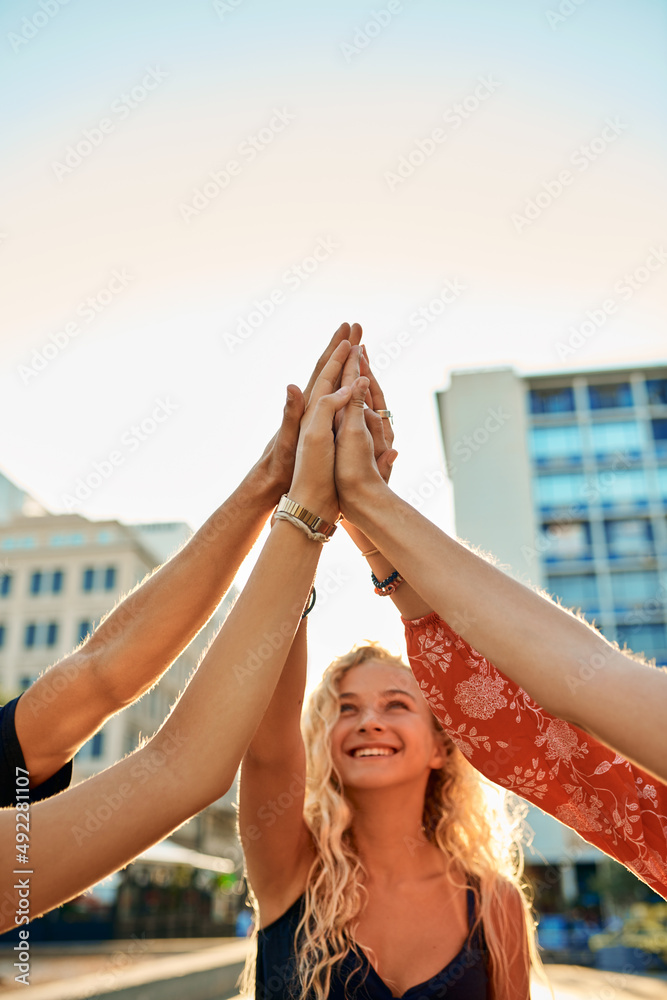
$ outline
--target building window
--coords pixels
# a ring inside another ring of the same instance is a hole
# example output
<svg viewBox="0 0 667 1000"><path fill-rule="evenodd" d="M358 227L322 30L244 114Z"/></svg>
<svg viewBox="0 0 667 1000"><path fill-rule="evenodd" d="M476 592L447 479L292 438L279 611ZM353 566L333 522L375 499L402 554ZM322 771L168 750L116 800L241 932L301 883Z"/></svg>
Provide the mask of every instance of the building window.
<svg viewBox="0 0 667 1000"><path fill-rule="evenodd" d="M83 545L85 540L83 534L78 532L71 533L64 533L51 535L49 543L52 547L66 547Z"/></svg>
<svg viewBox="0 0 667 1000"><path fill-rule="evenodd" d="M536 477L535 486L538 504L545 506L564 505L576 502L584 503L585 477L580 473L564 473L562 474L544 475Z"/></svg>
<svg viewBox="0 0 667 1000"><path fill-rule="evenodd" d="M61 593L63 585L64 575L62 569L51 572L36 571L31 574L29 586L29 591L32 596L47 593Z"/></svg>
<svg viewBox="0 0 667 1000"><path fill-rule="evenodd" d="M11 591L12 579L12 575L8 573L3 573L5 574L0 574L0 597L6 597L10 596Z"/></svg>
<svg viewBox="0 0 667 1000"><path fill-rule="evenodd" d="M36 547L36 541L34 537L30 536L23 536L19 537L9 537L5 538L0 541L0 549L7 551L12 550L31 549Z"/></svg>
<svg viewBox="0 0 667 1000"><path fill-rule="evenodd" d="M77 754L77 758L81 760L90 759L98 759L103 755L104 747L104 733L101 731L94 734L80 749Z"/></svg>
<svg viewBox="0 0 667 1000"><path fill-rule="evenodd" d="M601 385L589 385L588 390L590 408L594 410L624 407L629 407L633 405L631 386L629 382L621 382Z"/></svg>
<svg viewBox="0 0 667 1000"><path fill-rule="evenodd" d="M582 443L579 427L575 425L532 427L530 431L530 447L533 458L539 461L543 460L569 458L579 459L582 452Z"/></svg>
<svg viewBox="0 0 667 1000"><path fill-rule="evenodd" d="M628 469L623 467L601 472L590 487L603 506L609 507L618 504L639 503L645 506L648 501L648 487L645 473L643 469Z"/></svg>
<svg viewBox="0 0 667 1000"><path fill-rule="evenodd" d="M664 663L667 659L667 645L664 624L642 624L644 625L617 626L617 639L622 649L625 644L632 652L641 653L649 659L655 658L658 663Z"/></svg>
<svg viewBox="0 0 667 1000"><path fill-rule="evenodd" d="M656 405L667 405L667 378L660 379L646 379L646 385L649 403Z"/></svg>
<svg viewBox="0 0 667 1000"><path fill-rule="evenodd" d="M530 389L530 413L535 414L547 414L573 412L575 408L573 388L569 387Z"/></svg>
<svg viewBox="0 0 667 1000"><path fill-rule="evenodd" d="M660 458L667 456L667 419L656 419L651 421L654 444L656 452Z"/></svg>
<svg viewBox="0 0 667 1000"><path fill-rule="evenodd" d="M84 592L99 591L104 590L108 591L114 589L116 585L116 578L117 574L116 567L110 566L103 568L96 568L88 567L84 569L82 580L82 588Z"/></svg>
<svg viewBox="0 0 667 1000"><path fill-rule="evenodd" d="M6 629L4 625L0 625L0 649L4 647L5 641Z"/></svg>
<svg viewBox="0 0 667 1000"><path fill-rule="evenodd" d="M540 546L540 550L544 555L547 562L552 561L574 559L591 559L591 541L590 524L586 522L570 522L562 524L542 524L543 541Z"/></svg>
<svg viewBox="0 0 667 1000"><path fill-rule="evenodd" d="M22 692L26 691L30 687L32 683L32 678L29 676L23 676L20 681L20 688Z"/></svg>
<svg viewBox="0 0 667 1000"><path fill-rule="evenodd" d="M54 622L47 623L28 623L25 628L24 639L24 648L52 647L57 643L58 637L58 623Z"/></svg>
<svg viewBox="0 0 667 1000"><path fill-rule="evenodd" d="M562 604L566 607L575 609L580 607L584 610L598 607L598 593L596 577L592 573L576 575L555 575L547 577L547 589L554 595L560 598Z"/></svg>
<svg viewBox="0 0 667 1000"><path fill-rule="evenodd" d="M621 611L637 607L638 605L647 604L655 611L659 603L658 598L661 591L657 573L653 571L645 571L643 572L615 572L611 574L612 591L616 610Z"/></svg>
<svg viewBox="0 0 667 1000"><path fill-rule="evenodd" d="M79 622L77 642L80 642L86 638L91 632L91 622L86 620Z"/></svg>
<svg viewBox="0 0 667 1000"><path fill-rule="evenodd" d="M605 456L614 452L634 451L639 452L643 449L644 443L640 425L633 421L621 422L596 423L591 426L592 445L595 453Z"/></svg>
<svg viewBox="0 0 667 1000"><path fill-rule="evenodd" d="M605 521L605 531L609 557L614 558L634 556L649 556L654 554L653 536L651 524L647 519L621 520Z"/></svg>

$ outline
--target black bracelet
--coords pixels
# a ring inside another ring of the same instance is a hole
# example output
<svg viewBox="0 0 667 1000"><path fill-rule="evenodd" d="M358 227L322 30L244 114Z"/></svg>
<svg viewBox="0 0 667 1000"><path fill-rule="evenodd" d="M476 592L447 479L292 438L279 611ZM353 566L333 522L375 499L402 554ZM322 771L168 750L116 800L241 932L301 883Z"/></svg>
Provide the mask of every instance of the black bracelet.
<svg viewBox="0 0 667 1000"><path fill-rule="evenodd" d="M316 601L316 591L314 585L313 586L309 598L308 603L304 611L301 616L301 620L305 619L310 612L314 608Z"/></svg>
<svg viewBox="0 0 667 1000"><path fill-rule="evenodd" d="M375 587L379 589L383 589L391 583L398 578L399 574L397 570L396 570L388 576L385 580L381 581L378 580L374 573L371 573L371 578L373 583Z"/></svg>

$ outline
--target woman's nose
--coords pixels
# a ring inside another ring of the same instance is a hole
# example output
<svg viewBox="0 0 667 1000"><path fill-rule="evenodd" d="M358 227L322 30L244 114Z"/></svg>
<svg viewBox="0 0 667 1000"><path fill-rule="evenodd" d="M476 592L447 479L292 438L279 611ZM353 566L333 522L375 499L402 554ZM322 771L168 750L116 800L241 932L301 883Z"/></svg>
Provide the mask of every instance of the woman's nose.
<svg viewBox="0 0 667 1000"><path fill-rule="evenodd" d="M371 712L366 712L360 719L358 729L363 732L370 729L375 730L381 730L383 727L381 721L375 713Z"/></svg>

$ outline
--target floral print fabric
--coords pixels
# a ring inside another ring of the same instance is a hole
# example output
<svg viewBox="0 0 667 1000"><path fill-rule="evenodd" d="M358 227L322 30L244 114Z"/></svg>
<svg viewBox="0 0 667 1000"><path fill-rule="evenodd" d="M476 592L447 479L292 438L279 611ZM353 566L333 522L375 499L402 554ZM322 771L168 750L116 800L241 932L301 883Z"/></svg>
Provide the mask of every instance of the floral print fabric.
<svg viewBox="0 0 667 1000"><path fill-rule="evenodd" d="M435 613L414 621L404 621L409 661L426 701L454 743L479 771L498 784L518 794L579 833L582 838L630 868L653 889L667 899L667 786L573 725L552 716L468 644Z"/></svg>

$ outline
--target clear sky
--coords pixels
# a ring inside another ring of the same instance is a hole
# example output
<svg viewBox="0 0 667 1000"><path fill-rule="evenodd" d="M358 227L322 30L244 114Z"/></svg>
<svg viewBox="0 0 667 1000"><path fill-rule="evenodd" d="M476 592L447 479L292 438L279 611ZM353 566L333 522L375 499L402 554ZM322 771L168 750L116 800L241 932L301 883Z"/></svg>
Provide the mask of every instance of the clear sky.
<svg viewBox="0 0 667 1000"><path fill-rule="evenodd" d="M260 0L143 1L25 0L0 7L0 85L5 96L0 214L1 296L0 370L1 468L55 511L65 509L77 481L118 451L124 459L76 510L92 518L188 521L194 528L231 491L275 429L287 382L304 383L315 356L341 320L362 322L396 419L395 489L407 496L444 467L432 393L446 385L451 369L507 364L525 371L662 360L666 349L667 229L667 8L661 0L468 0L339 1L331 4ZM311 634L319 665L360 638L382 638L399 649L401 633L391 609L372 594L365 567L339 534L326 551L320 576L334 594L313 614ZM619 307L582 346L566 354L558 346L611 296ZM444 485L422 509L440 525L452 529L451 491ZM658 250L650 279L622 298L614 288ZM158 407L162 421L142 440L132 431Z"/></svg>

